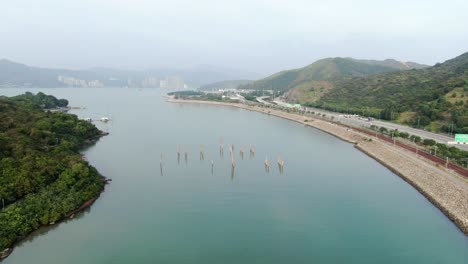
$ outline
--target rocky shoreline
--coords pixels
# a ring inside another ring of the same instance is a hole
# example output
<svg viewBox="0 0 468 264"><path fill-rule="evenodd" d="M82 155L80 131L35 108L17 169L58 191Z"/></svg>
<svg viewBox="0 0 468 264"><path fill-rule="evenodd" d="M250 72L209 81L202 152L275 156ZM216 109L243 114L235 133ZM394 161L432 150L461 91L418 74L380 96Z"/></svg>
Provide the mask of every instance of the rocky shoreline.
<svg viewBox="0 0 468 264"><path fill-rule="evenodd" d="M376 147L369 144L357 144L356 147L370 157L374 159L389 169L411 185L430 201L435 206L445 214L464 234L468 236L468 199L467 190L459 187L438 174L436 170L421 167L420 164L407 160L398 153L385 153Z"/></svg>
<svg viewBox="0 0 468 264"><path fill-rule="evenodd" d="M423 195L435 206L441 210L464 234L468 236L468 181L454 172L435 164L429 160L419 157L413 153L399 147L369 136L351 128L343 126L330 122L293 113L288 113L283 111L236 103L176 99L168 97L167 101L173 103L191 103L215 105L235 107L267 114L298 122L307 126L316 128L347 142L354 144L356 148L377 161L392 171L410 184Z"/></svg>

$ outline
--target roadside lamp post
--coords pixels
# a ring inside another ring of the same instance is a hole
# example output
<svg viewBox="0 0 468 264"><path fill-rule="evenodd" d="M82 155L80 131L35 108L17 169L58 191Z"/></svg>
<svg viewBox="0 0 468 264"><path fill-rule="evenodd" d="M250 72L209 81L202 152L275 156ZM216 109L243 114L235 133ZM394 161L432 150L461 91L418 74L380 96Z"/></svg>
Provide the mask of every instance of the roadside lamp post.
<svg viewBox="0 0 468 264"><path fill-rule="evenodd" d="M435 146L434 149L435 149L434 154L434 156L437 156L437 146Z"/></svg>

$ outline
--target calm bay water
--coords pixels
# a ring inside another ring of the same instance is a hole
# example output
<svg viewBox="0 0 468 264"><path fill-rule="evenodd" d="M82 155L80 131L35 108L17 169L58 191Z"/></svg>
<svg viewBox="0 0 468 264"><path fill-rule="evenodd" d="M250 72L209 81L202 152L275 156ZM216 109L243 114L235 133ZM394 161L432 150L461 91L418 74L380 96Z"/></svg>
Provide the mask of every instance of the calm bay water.
<svg viewBox="0 0 468 264"><path fill-rule="evenodd" d="M110 89L28 89L33 92L40 91L70 100L70 105L87 108L71 111L79 116L97 119L107 115L113 120L106 124L95 122L101 129L111 133L84 152L88 160L105 176L114 179L101 197L88 211L56 227L43 229L30 239L20 244L4 264L45 263L51 264L80 263L318 263L468 263L468 239L436 208L414 189L384 167L348 144L320 131L289 121L266 115L236 108L166 103L161 96L161 90ZM236 167L232 177L228 148L231 143L235 145ZM182 155L179 165L176 152L178 144L189 153L187 165ZM0 95L13 95L23 93L25 89L0 89ZM285 160L284 175L279 173L276 163L278 155ZM266 155L273 162L270 172L266 173L263 164ZM224 158L219 156L219 138L224 138L225 148ZM200 144L205 146L205 161L199 159ZM249 158L249 143L256 148L255 158ZM164 156L163 176L160 170L160 153ZM245 149L244 160L238 155L241 146ZM212 174L210 160L215 161Z"/></svg>

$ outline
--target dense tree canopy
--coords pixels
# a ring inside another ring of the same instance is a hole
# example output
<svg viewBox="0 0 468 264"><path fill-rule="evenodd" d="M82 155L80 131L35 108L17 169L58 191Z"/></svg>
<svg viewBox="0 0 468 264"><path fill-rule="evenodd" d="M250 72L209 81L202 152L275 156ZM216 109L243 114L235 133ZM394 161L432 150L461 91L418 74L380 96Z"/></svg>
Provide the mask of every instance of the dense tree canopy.
<svg viewBox="0 0 468 264"><path fill-rule="evenodd" d="M451 127L439 125L438 129L461 133L468 133L468 106L466 102L468 93L468 52L453 59L429 68L384 73L363 77L339 77L329 81L330 88L320 97L315 100L301 102L308 105L341 112L349 112L391 120L396 120L403 113L413 113L413 118L404 121L411 125L419 125L424 126L433 123L454 123ZM311 86L307 88L310 93L320 88Z"/></svg>
<svg viewBox="0 0 468 264"><path fill-rule="evenodd" d="M103 189L104 184L102 178L94 168L84 161L78 151L82 146L91 140L96 138L102 133L93 124L79 119L74 115L63 113L51 113L42 109L68 106L68 101L40 93L36 95L30 93L26 94L9 98L0 96L0 197L5 203L5 209L0 212L0 251L10 246L16 241L42 225L55 222L61 219L68 213L79 207L86 201L98 196Z"/></svg>

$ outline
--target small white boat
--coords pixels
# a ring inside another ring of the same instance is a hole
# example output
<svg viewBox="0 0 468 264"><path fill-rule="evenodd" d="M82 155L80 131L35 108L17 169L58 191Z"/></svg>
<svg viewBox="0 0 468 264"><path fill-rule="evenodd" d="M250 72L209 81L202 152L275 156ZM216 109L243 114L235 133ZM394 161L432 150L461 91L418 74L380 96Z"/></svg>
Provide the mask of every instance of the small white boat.
<svg viewBox="0 0 468 264"><path fill-rule="evenodd" d="M107 117L102 117L101 120L103 122L107 122L111 120Z"/></svg>

